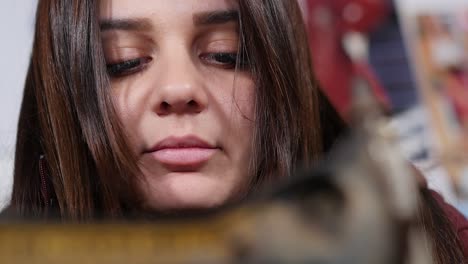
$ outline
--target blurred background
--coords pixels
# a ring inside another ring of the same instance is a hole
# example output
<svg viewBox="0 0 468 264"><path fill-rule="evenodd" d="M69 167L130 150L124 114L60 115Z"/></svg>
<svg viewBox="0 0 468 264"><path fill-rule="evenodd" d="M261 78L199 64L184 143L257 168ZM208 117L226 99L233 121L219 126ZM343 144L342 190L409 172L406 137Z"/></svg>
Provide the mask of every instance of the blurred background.
<svg viewBox="0 0 468 264"><path fill-rule="evenodd" d="M14 151L14 146L17 120L20 106L23 87L24 82L31 50L35 14L36 0L17 0L13 1L0 1L0 73L1 76L0 81L0 150L0 209L6 204L10 196L12 180L11 174L12 170L12 159Z"/></svg>

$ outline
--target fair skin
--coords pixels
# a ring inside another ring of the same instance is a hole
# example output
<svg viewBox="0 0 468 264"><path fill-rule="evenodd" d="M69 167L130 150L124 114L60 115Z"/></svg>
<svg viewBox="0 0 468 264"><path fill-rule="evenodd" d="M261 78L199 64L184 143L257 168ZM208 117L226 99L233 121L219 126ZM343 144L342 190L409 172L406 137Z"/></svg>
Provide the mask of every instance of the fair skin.
<svg viewBox="0 0 468 264"><path fill-rule="evenodd" d="M237 15L237 2L229 0L100 0L100 16L103 44L106 61L111 78L112 91L116 108L131 145L138 159L141 175L140 186L145 198L147 207L163 211L193 210L213 208L240 199L245 191L249 180L248 173L252 142L254 111L254 83L249 73L244 68L234 69L239 46L239 39Z"/></svg>

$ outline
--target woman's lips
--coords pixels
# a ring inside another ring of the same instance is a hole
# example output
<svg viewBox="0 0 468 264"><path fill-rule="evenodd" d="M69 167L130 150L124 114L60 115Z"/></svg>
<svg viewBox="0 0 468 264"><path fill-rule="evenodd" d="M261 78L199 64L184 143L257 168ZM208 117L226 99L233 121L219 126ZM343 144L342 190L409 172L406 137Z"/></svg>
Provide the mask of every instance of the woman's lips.
<svg viewBox="0 0 468 264"><path fill-rule="evenodd" d="M159 142L152 148L146 152L165 167L172 171L185 171L196 170L208 161L219 149L194 136L188 136L184 137L169 137Z"/></svg>
<svg viewBox="0 0 468 264"><path fill-rule="evenodd" d="M161 163L172 166L191 167L197 167L201 165L210 159L212 155L216 152L216 149L206 148L198 148L193 147L189 148L167 148L156 151L152 153L153 157Z"/></svg>

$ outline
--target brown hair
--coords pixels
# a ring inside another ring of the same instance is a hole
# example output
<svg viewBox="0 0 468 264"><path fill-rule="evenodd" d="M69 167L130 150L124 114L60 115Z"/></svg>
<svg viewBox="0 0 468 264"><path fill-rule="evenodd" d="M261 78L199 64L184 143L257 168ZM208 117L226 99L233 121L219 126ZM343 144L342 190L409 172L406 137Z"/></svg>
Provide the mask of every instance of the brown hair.
<svg viewBox="0 0 468 264"><path fill-rule="evenodd" d="M467 263L467 259L462 250L461 242L458 237L454 225L447 217L439 202L434 196L434 194L426 187L420 189L420 197L419 212L417 224L423 228L427 235L427 237L430 242L433 255L434 264L457 263Z"/></svg>
<svg viewBox="0 0 468 264"><path fill-rule="evenodd" d="M113 108L111 98L107 92L109 85L99 32L97 1L87 0L45 0L39 1L32 57L28 71L18 128L14 168L14 183L11 205L18 214L34 217L40 217L46 213L45 203L41 197L41 183L39 173L39 158L42 153L46 157L48 176L52 184L61 217L80 220L96 217L99 212L111 217L119 215L137 199L132 190L133 183L128 176L136 172L136 165L127 148L124 136Z"/></svg>
<svg viewBox="0 0 468 264"><path fill-rule="evenodd" d="M138 172L136 159L131 155L125 137L108 92L110 86L102 49L98 17L98 1L86 0L39 0L33 52L26 82L18 129L15 162L12 207L18 214L37 217L47 214L47 200L44 203L39 164L40 154L45 156L48 174L61 217L79 220L91 219L100 215L117 216L139 210L140 198L134 180ZM254 152L252 156L252 189L281 177L287 177L300 162L308 164L318 159L322 150L322 146L318 99L318 89L312 74L311 63L306 59L295 60L309 57L307 38L298 6L292 1L270 1L240 0L239 5L242 54L248 57L249 67L256 82L256 114L254 138Z"/></svg>
<svg viewBox="0 0 468 264"><path fill-rule="evenodd" d="M301 163L309 164L318 159L322 150L321 130L319 113L318 86L312 74L311 60L298 58L310 58L307 36L303 23L300 9L295 1L252 1L239 1L240 7L243 40L253 76L255 76L257 85L256 108L256 126L254 138L255 144L253 182L252 186L259 186L278 177L284 177L289 175L293 169Z"/></svg>

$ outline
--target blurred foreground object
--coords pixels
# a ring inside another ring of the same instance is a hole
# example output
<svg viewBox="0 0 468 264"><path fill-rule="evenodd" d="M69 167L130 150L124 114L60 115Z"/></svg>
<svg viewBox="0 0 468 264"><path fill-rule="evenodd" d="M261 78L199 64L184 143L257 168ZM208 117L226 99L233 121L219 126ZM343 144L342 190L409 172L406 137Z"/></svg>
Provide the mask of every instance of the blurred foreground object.
<svg viewBox="0 0 468 264"><path fill-rule="evenodd" d="M351 118L355 126L354 130L333 152L330 159L314 169L308 169L260 196L237 207L222 211L210 216L187 219L164 219L154 223L74 225L34 224L0 224L0 253L3 263L232 263L310 263L333 264L431 264L431 254L421 230L413 225L417 208L417 185L412 171L394 148L392 133L387 130L387 122L379 113L377 105L369 91L368 83L356 78L354 83L356 99Z"/></svg>

